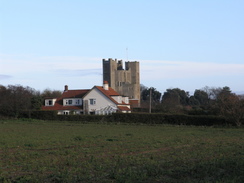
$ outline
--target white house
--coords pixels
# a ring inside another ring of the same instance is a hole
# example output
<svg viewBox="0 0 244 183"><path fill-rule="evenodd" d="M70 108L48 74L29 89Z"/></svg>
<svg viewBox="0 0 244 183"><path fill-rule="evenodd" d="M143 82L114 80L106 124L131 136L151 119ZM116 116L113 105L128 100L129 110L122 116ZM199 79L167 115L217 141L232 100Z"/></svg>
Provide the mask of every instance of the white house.
<svg viewBox="0 0 244 183"><path fill-rule="evenodd" d="M98 114L100 115L105 114L109 114L117 112L130 113L131 111L128 97L124 97L119 95L116 91L109 87L106 81L103 86L95 86L91 89L85 90L68 90L67 84L63 93L59 98L49 98L45 99L45 104L42 108L42 110L53 110L58 111L58 114L62 115L62 114L66 115L73 114Z"/></svg>
<svg viewBox="0 0 244 183"><path fill-rule="evenodd" d="M129 102L129 98L127 97L120 96L117 92L110 87L108 86L108 82L105 81L103 87L101 86L94 86L88 93L84 95L83 99L84 103L83 108L84 106L84 111L89 114L110 114L116 112L130 113L131 111Z"/></svg>

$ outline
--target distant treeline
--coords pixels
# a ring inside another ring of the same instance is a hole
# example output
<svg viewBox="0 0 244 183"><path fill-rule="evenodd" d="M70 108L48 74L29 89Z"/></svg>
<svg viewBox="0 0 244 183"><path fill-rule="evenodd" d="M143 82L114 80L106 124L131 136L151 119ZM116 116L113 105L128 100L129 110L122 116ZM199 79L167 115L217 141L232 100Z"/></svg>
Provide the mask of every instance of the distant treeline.
<svg viewBox="0 0 244 183"><path fill-rule="evenodd" d="M240 126L243 124L244 114L244 97L236 94L231 91L229 87L218 88L212 87L206 87L202 89L197 89L192 96L187 92L178 88L168 89L162 94L152 87L148 88L142 85L141 88L141 108L133 108L133 113L140 113L136 118L147 123L146 121L140 118L141 113L149 113L149 110L153 113L167 114L173 116L175 115L178 121L179 118L186 119L186 117L195 115L200 116L212 116L223 119L230 124ZM18 118L23 117L23 116L36 118L36 116L41 107L44 103L44 99L48 97L58 97L63 93L60 91L47 89L41 92L29 87L24 87L20 85L14 85L4 86L0 85L0 115ZM78 119L89 118L84 116L68 117L60 117L55 114L55 118L62 120L66 118ZM151 115L147 116L144 114L143 116L150 121L155 120L155 123L159 123L156 119L156 117ZM129 114L131 119L127 122L135 122L134 118L132 114ZM107 118L109 117L90 117L98 120ZM128 115L122 114L124 118L120 118L122 121ZM191 117L187 117L190 121ZM186 124L186 122L182 122L182 124ZM49 117L46 119L50 119L50 115ZM29 114L26 113L27 110Z"/></svg>
<svg viewBox="0 0 244 183"><path fill-rule="evenodd" d="M212 115L223 118L240 127L243 123L244 115L244 95L237 95L232 92L230 88L226 86L222 88L218 87L205 87L201 89L197 89L192 96L187 92L178 88L168 89L162 94L153 87L149 88L142 86L141 89L141 108L134 109L134 112L148 112L150 107L153 113L163 113L176 114L199 115Z"/></svg>
<svg viewBox="0 0 244 183"><path fill-rule="evenodd" d="M58 97L63 93L60 91L47 89L42 92L36 90L30 87L24 87L20 85L12 85L4 86L0 85L0 115L15 117L17 118L22 111L40 110L42 105L44 104L44 99L47 97Z"/></svg>

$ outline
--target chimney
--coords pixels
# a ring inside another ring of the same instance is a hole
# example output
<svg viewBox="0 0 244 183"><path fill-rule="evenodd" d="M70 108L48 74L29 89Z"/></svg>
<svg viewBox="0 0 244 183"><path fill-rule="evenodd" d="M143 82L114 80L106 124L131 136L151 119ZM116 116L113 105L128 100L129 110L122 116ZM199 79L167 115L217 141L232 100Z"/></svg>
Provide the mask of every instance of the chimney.
<svg viewBox="0 0 244 183"><path fill-rule="evenodd" d="M64 87L64 91L68 91L68 85L65 85Z"/></svg>
<svg viewBox="0 0 244 183"><path fill-rule="evenodd" d="M107 81L104 81L104 82L103 86L104 90L109 90L109 85Z"/></svg>

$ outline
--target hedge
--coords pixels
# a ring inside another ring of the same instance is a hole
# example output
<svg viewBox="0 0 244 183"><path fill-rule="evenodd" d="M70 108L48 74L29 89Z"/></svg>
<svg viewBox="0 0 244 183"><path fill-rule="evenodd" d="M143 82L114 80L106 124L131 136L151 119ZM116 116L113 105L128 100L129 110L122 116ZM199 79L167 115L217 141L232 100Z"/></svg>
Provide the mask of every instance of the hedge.
<svg viewBox="0 0 244 183"><path fill-rule="evenodd" d="M165 124L184 125L188 125L205 126L222 125L226 125L227 121L223 118L215 116L204 116L206 115L200 116L196 116L176 114L149 114L141 113L143 114L136 113L126 114L116 113L112 115L112 121L115 122L130 122L134 123L153 124Z"/></svg>
<svg viewBox="0 0 244 183"><path fill-rule="evenodd" d="M19 114L19 118L30 118L44 120L57 120L57 111L42 111L38 110L36 111L23 111Z"/></svg>
<svg viewBox="0 0 244 183"><path fill-rule="evenodd" d="M120 122L125 123L150 124L162 124L185 125L208 126L219 125L223 125L232 124L229 122L225 120L227 119L216 116L204 115L194 115L172 114L168 114L150 113L152 114L146 113L114 113L111 115L57 115L57 111L23 111L20 116L22 118L31 118L45 120L69 121L75 121L79 123L98 122L107 122L116 123Z"/></svg>
<svg viewBox="0 0 244 183"><path fill-rule="evenodd" d="M65 121L69 121L86 122L95 122L106 121L108 120L108 116L89 115L59 115L58 116L57 111L22 111L20 115L19 114L19 118L30 118L44 120L48 120Z"/></svg>

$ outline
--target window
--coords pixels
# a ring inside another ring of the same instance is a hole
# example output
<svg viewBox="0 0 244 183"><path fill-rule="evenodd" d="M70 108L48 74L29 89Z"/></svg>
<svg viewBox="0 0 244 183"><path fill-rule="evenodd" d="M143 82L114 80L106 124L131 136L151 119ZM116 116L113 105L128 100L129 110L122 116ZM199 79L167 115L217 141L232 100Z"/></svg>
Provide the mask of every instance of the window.
<svg viewBox="0 0 244 183"><path fill-rule="evenodd" d="M95 105L96 103L96 99L89 99L90 103L90 105Z"/></svg>
<svg viewBox="0 0 244 183"><path fill-rule="evenodd" d="M66 100L66 105L72 105L72 100Z"/></svg>
<svg viewBox="0 0 244 183"><path fill-rule="evenodd" d="M76 100L76 104L79 105L80 104L80 100L78 100L80 99Z"/></svg>
<svg viewBox="0 0 244 183"><path fill-rule="evenodd" d="M52 100L49 100L48 102L49 106L52 105L53 105L53 104Z"/></svg>

